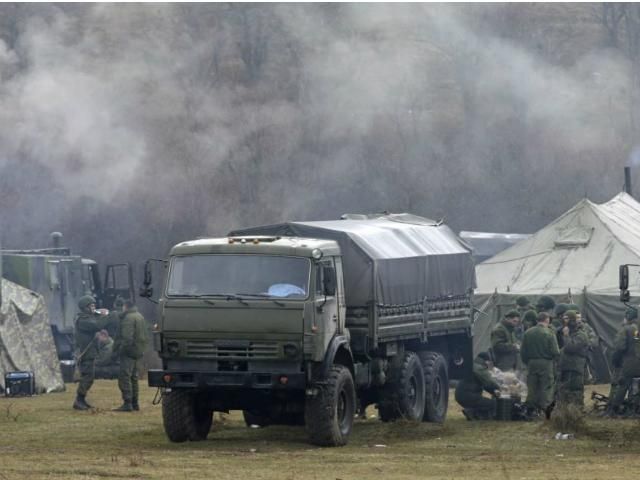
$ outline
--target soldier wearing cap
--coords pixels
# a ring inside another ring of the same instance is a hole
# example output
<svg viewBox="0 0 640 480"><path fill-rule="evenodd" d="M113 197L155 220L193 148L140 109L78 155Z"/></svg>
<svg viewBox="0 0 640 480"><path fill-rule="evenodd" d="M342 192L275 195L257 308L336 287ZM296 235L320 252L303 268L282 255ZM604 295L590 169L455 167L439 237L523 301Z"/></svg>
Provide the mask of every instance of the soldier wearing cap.
<svg viewBox="0 0 640 480"><path fill-rule="evenodd" d="M551 321L552 326L558 326L560 325L557 321L554 316L554 311L556 304L552 297L546 295L542 295L538 300L536 304L536 309L538 313L544 312L550 315Z"/></svg>
<svg viewBox="0 0 640 480"><path fill-rule="evenodd" d="M519 348L515 333L515 329L520 322L520 313L516 310L511 310L506 314L504 319L494 328L491 334L491 344L494 357L495 366L503 371L514 370L517 368Z"/></svg>
<svg viewBox="0 0 640 480"><path fill-rule="evenodd" d="M495 397L499 392L499 386L496 381L492 378L490 371L493 367L490 356L488 352L481 352L476 357L474 361L472 374L468 377L460 381L456 387L455 396L456 401L463 407L463 413L468 420L485 419L490 419L495 417L496 405L496 400L483 397L483 390Z"/></svg>
<svg viewBox="0 0 640 480"><path fill-rule="evenodd" d="M73 404L73 408L77 410L86 410L93 407L86 402L86 396L94 381L95 377L95 360L98 355L98 351L97 334L108 325L109 319L104 311L96 311L96 302L94 298L90 296L84 296L79 299L78 306L80 310L75 319L75 340L77 353L76 362L80 377L78 385L76 398Z"/></svg>
<svg viewBox="0 0 640 480"><path fill-rule="evenodd" d="M554 361L560 354L556 338L553 332L549 327L550 317L546 312L538 313L537 325L527 330L525 334L520 354L523 362L527 367L528 371L527 378L527 386L528 392L526 406L535 411L546 410L553 403L554 387Z"/></svg>
<svg viewBox="0 0 640 480"><path fill-rule="evenodd" d="M560 376L558 388L559 400L560 404L573 404L583 408L584 404L584 374L589 342L587 335L582 326L577 321L576 311L569 310L564 313L563 320L567 320L567 325L562 329L563 341L559 363Z"/></svg>
<svg viewBox="0 0 640 480"><path fill-rule="evenodd" d="M613 414L618 414L622 413L622 406L626 396L630 388L634 377L640 377L640 333L638 325L638 311L634 308L630 308L625 312L626 323L616 337L614 343L613 361L621 366L621 371L614 394L610 402L610 407Z"/></svg>

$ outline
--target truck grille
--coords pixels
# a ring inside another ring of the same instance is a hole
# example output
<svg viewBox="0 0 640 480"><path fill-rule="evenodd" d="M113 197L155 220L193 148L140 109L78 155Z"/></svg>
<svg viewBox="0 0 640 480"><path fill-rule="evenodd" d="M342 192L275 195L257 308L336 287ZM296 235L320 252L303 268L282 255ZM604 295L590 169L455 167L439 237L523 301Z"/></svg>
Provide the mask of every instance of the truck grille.
<svg viewBox="0 0 640 480"><path fill-rule="evenodd" d="M277 342L244 342L235 344L231 343L208 341L197 341L193 340L186 342L186 352L188 356L217 359L273 359L279 357L279 346Z"/></svg>

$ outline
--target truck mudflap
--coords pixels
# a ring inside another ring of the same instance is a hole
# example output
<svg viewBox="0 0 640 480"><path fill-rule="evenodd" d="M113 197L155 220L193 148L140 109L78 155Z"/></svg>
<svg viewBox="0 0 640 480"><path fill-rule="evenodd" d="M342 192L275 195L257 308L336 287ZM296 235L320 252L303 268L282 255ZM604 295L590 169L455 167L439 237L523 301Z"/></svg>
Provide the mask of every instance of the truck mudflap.
<svg viewBox="0 0 640 480"><path fill-rule="evenodd" d="M305 373L284 373L280 374L248 372L197 372L171 371L151 369L148 373L148 384L152 387L175 388L191 388L202 389L223 388L227 389L242 388L273 390L303 390L306 385Z"/></svg>

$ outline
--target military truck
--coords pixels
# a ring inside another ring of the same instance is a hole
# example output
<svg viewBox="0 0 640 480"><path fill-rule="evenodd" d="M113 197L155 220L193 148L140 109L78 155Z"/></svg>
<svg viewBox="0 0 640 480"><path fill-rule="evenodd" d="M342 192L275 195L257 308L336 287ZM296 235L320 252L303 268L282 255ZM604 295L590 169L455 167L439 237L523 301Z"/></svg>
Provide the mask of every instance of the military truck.
<svg viewBox="0 0 640 480"><path fill-rule="evenodd" d="M120 295L124 298L134 298L134 291L131 265L124 263L107 266L103 284L98 264L93 260L72 254L70 248L61 246L62 235L55 231L51 236L52 244L49 248L24 250L2 250L2 274L6 279L32 290L42 295L47 306L52 330L65 381L71 381L74 367L74 341L73 336L75 316L77 312L77 303L80 297L88 294L95 297L99 307L111 309L116 296Z"/></svg>
<svg viewBox="0 0 640 480"><path fill-rule="evenodd" d="M166 262L166 273L159 299L159 321L152 336L164 368L148 371L149 385L163 389L162 408L165 433L172 442L204 440L211 429L213 411L243 410L247 425L304 424L311 442L325 447L347 444L356 413L375 403L382 422L403 418L419 421L443 422L447 414L449 378L460 378L472 365L471 312L475 273L471 252L445 224L407 214L383 214L379 215L348 215L337 221L294 222L235 231L224 238L208 238L183 242L173 247ZM142 296L153 296L152 280L148 262Z"/></svg>

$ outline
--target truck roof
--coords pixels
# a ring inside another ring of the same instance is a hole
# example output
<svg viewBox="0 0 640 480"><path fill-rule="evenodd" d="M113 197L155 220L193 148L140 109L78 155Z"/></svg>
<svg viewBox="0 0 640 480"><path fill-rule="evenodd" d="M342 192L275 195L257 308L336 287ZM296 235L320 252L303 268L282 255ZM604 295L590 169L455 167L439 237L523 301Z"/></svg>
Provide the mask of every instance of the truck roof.
<svg viewBox="0 0 640 480"><path fill-rule="evenodd" d="M440 298L466 294L475 287L475 270L470 248L460 240L452 230L441 222L409 214L383 214L368 215L343 215L341 220L327 221L293 222L255 227L234 231L229 235L280 235L332 239L340 245L343 259L347 305L365 305L371 301L380 304L406 304L419 302L426 298Z"/></svg>
<svg viewBox="0 0 640 480"><path fill-rule="evenodd" d="M229 237L215 238L204 238L183 242L174 246L171 250L170 255L181 255L215 253L224 253L228 254L239 253L255 253L281 255L289 255L311 257L314 250L321 249L324 255L340 255L340 250L337 242L328 239L306 238L286 236L254 235L234 235Z"/></svg>

